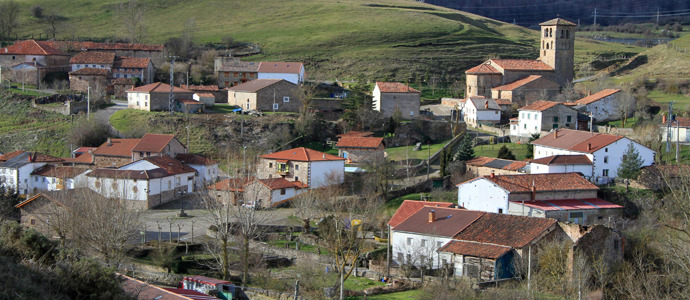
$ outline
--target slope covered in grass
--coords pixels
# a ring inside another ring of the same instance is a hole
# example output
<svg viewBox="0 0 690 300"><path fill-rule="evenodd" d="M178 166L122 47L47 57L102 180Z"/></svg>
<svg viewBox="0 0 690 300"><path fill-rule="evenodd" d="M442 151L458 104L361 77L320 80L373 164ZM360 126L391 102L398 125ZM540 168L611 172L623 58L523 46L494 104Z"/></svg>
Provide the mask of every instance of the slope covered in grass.
<svg viewBox="0 0 690 300"><path fill-rule="evenodd" d="M231 36L237 41L258 43L263 51L262 55L252 57L251 60L297 60L307 62L310 77L318 79L353 79L361 75L369 79L414 81L437 73L445 81L461 77L464 71L489 56L499 55L505 58L536 58L539 34L535 31L470 14L417 2L398 0L367 1L361 0L296 0L274 1L270 0L238 1L203 0L196 1L142 0L146 8L144 42L162 42L171 37L179 36L187 19L195 18L197 40L202 43L219 42L223 36ZM58 33L58 39L78 38L115 39L126 37L125 30L116 12L116 6L121 1L109 0L98 1L88 0L61 1L43 0L16 0L22 5L24 25L19 34L37 36L45 31L48 25L39 23L30 14L30 7L36 3L48 11L54 8L67 18L65 25ZM589 56L594 52L616 51L616 44L579 42L577 47ZM548 19L556 16L543 16Z"/></svg>

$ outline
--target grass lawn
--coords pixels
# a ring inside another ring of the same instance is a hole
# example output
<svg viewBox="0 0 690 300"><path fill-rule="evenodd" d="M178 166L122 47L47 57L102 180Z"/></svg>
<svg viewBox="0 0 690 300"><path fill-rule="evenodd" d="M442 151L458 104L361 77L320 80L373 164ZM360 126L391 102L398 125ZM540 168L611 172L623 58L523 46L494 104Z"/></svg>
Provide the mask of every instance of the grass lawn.
<svg viewBox="0 0 690 300"><path fill-rule="evenodd" d="M403 300L416 299L420 298L423 292L422 290L410 290L408 291L400 292L370 296L366 299L373 300ZM362 297L356 297L352 299L360 300L365 299Z"/></svg>
<svg viewBox="0 0 690 300"><path fill-rule="evenodd" d="M28 90L26 89L29 87L25 87L25 89L23 92L21 87L17 87L19 88L12 88L8 90L12 92L13 93L20 94L24 95L41 97L50 95L49 93L37 92L38 91Z"/></svg>
<svg viewBox="0 0 690 300"><path fill-rule="evenodd" d="M670 164L676 164L675 153L676 153L675 142L671 147L671 152L667 153L664 151L666 150L665 141L662 147L662 151L658 155L660 156L661 160ZM680 164L690 164L690 145L682 145L681 143L679 154Z"/></svg>
<svg viewBox="0 0 690 300"><path fill-rule="evenodd" d="M422 143L420 151L412 151L415 147L414 145L388 148L385 150L388 154L388 160L400 161L408 159L427 159L429 155L432 155L441 149L444 145L450 141L450 139L441 142L430 145L431 148L429 153L429 145Z"/></svg>
<svg viewBox="0 0 690 300"><path fill-rule="evenodd" d="M639 118L635 117L630 117L632 118L628 118L626 123L625 126L622 126L622 120L611 121L607 122L597 123L598 126L604 126L606 125L619 128L630 128L634 127L637 123Z"/></svg>
<svg viewBox="0 0 690 300"><path fill-rule="evenodd" d="M110 123L113 127L121 132L126 133L139 126L142 122L146 122L153 114L159 114L162 112L151 112L140 110L126 109L115 112L110 118Z"/></svg>
<svg viewBox="0 0 690 300"><path fill-rule="evenodd" d="M500 144L482 145L474 147L475 155L477 156L494 157L494 158L498 156L499 149L505 144L509 149L515 156L517 160L522 160L526 159L527 151L527 144L507 143L502 143Z"/></svg>
<svg viewBox="0 0 690 300"><path fill-rule="evenodd" d="M382 286L386 284L379 281L372 280L368 278L362 277L357 277L351 276L344 282L344 286L346 290L360 291L368 288L378 286Z"/></svg>
<svg viewBox="0 0 690 300"><path fill-rule="evenodd" d="M227 104L215 104L213 107L208 109L207 112L210 113L223 113L225 114L229 113L233 113L233 111L232 110L237 108L239 107Z"/></svg>
<svg viewBox="0 0 690 300"><path fill-rule="evenodd" d="M392 215L400 206L404 200L421 200L421 193L414 193L406 195L387 201L385 204L385 208L386 212ZM443 191L445 192L424 193L425 197L427 201L442 202L457 202L457 191Z"/></svg>
<svg viewBox="0 0 690 300"><path fill-rule="evenodd" d="M318 253L318 249L321 249L321 253L323 254L327 254L328 252L327 250L321 247L307 244L300 243L300 249L298 250L302 251L314 253ZM295 249L296 241L293 241L289 242L285 240L276 240L274 241L269 241L268 244L277 247L284 247L285 243L288 243L290 249Z"/></svg>
<svg viewBox="0 0 690 300"><path fill-rule="evenodd" d="M303 146L310 149L320 151L325 153L334 155L338 156L338 149L336 148L331 147L327 145L326 145L324 149L324 144L319 142L313 141L303 145Z"/></svg>
<svg viewBox="0 0 690 300"><path fill-rule="evenodd" d="M690 97L680 94L672 94L666 93L662 91L658 91L650 91L648 95L649 98L659 103L667 103L671 101L676 101L674 104L674 109L684 110L690 107Z"/></svg>

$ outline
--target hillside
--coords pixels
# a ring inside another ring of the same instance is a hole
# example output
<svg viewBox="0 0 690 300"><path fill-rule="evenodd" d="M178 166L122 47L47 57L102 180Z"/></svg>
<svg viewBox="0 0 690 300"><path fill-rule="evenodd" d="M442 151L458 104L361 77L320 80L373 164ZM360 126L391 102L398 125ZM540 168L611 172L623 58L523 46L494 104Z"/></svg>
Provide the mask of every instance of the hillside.
<svg viewBox="0 0 690 300"><path fill-rule="evenodd" d="M181 1L145 0L145 42L159 43L181 34L186 20L195 18L197 40L202 43L217 43L225 36L231 36L237 41L258 43L264 53L251 60L297 60L307 62L309 76L316 79L354 79L362 75L366 79L413 81L426 78L430 73L441 75L444 82L462 77L464 71L488 57L499 55L504 58L536 58L539 34L531 30L471 14L422 3L402 0L362 1L354 0L221 1L216 0ZM35 4L40 5L45 11L56 10L67 19L57 33L58 39L86 38L95 39L121 39L126 36L125 30L116 13L117 0L96 1L84 0L65 1L37 0L17 0L22 6L23 26L19 34L27 37L44 35L48 24L38 23L30 14L30 7ZM579 41L576 46L587 51L578 54L578 61L588 60L601 53L624 52L640 52L637 48L605 43L596 45ZM551 15L543 15L544 20L556 17Z"/></svg>
<svg viewBox="0 0 690 300"><path fill-rule="evenodd" d="M623 83L631 82L639 78L658 79L676 80L680 81L685 80L690 80L690 35L686 35L669 43L656 46L640 54L640 56L646 57L647 62L637 67L622 73L618 76L617 80Z"/></svg>

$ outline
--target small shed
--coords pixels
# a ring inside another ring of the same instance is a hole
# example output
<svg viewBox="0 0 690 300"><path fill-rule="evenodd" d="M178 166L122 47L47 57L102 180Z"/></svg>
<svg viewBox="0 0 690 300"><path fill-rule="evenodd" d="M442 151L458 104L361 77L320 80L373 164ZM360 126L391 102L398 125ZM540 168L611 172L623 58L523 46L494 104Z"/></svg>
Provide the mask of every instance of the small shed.
<svg viewBox="0 0 690 300"><path fill-rule="evenodd" d="M176 102L177 103L176 108L177 111L185 113L203 113L205 109L205 104L201 102L195 100L189 99L177 99Z"/></svg>

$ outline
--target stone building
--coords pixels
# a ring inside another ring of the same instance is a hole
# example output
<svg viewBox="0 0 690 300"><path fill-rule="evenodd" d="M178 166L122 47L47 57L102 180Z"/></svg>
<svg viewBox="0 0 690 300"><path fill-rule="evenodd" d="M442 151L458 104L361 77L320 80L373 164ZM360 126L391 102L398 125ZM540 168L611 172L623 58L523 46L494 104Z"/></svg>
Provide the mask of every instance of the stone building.
<svg viewBox="0 0 690 300"><path fill-rule="evenodd" d="M126 91L128 102L128 108L149 111L170 111L170 103L169 94L171 90L170 85L160 82L150 84L134 88L130 90ZM173 99L192 99L194 92L177 87L173 87Z"/></svg>
<svg viewBox="0 0 690 300"><path fill-rule="evenodd" d="M475 176L485 176L493 174L496 175L504 175L521 174L526 173L527 162L495 158L487 157L478 157L464 162L468 171L467 172Z"/></svg>
<svg viewBox="0 0 690 300"><path fill-rule="evenodd" d="M379 111L384 118L388 118L399 112L402 118L409 119L418 118L420 113L421 92L402 83L394 82L377 82L372 93L374 110Z"/></svg>
<svg viewBox="0 0 690 300"><path fill-rule="evenodd" d="M228 104L238 106L245 110L273 111L286 112L298 112L302 106L297 85L282 79L257 79L229 88L228 91Z"/></svg>
<svg viewBox="0 0 690 300"><path fill-rule="evenodd" d="M341 136L335 147L338 148L339 156L345 158L350 163L359 163L383 161L385 156L385 148L382 137L369 137L347 136Z"/></svg>
<svg viewBox="0 0 690 300"><path fill-rule="evenodd" d="M129 78L117 78L112 81L114 97L120 99L128 97L126 91L134 88L134 82Z"/></svg>
<svg viewBox="0 0 690 300"><path fill-rule="evenodd" d="M217 85L221 88L229 88L258 78L259 62L247 62L239 60L239 58L225 57L216 57L214 65L215 72L217 79Z"/></svg>
<svg viewBox="0 0 690 300"><path fill-rule="evenodd" d="M491 88L491 97L495 99L504 99L516 104L520 107L541 99L550 99L558 95L560 88L558 84L540 75L530 75L507 84Z"/></svg>
<svg viewBox="0 0 690 300"><path fill-rule="evenodd" d="M583 113L592 115L595 123L600 122L604 122L614 120L619 120L624 115L630 116L636 108L636 99L633 97L624 98L624 96L620 89L606 89L588 96L574 102L573 108Z"/></svg>
<svg viewBox="0 0 690 300"><path fill-rule="evenodd" d="M466 71L466 97L483 96L487 98L492 97L492 89L513 83L519 84L518 80L528 80L529 76L540 76L556 83L561 86L572 81L574 76L574 44L576 24L559 18L557 18L540 24L541 28L541 40L538 60L515 59L491 59L477 66ZM545 86L547 91L552 90L553 86ZM527 94L527 87L523 94Z"/></svg>
<svg viewBox="0 0 690 300"><path fill-rule="evenodd" d="M0 65L3 69L3 76L11 76L12 80L29 84L37 84L41 82L47 73L54 72L68 72L70 56L47 43L47 42L31 40L23 40L6 47L0 49ZM13 71L7 73L8 69Z"/></svg>
<svg viewBox="0 0 690 300"><path fill-rule="evenodd" d="M106 90L108 83L109 72L107 69L93 68L82 68L75 71L69 73L70 90L87 93L89 86L93 92L98 89Z"/></svg>

